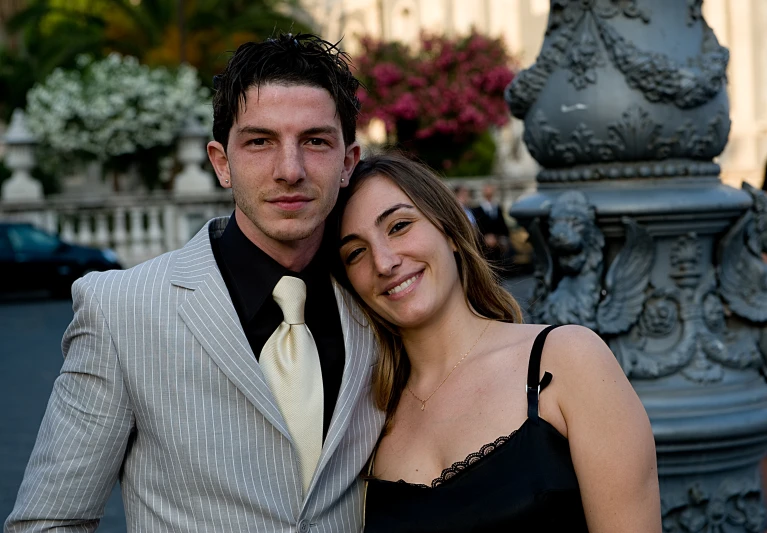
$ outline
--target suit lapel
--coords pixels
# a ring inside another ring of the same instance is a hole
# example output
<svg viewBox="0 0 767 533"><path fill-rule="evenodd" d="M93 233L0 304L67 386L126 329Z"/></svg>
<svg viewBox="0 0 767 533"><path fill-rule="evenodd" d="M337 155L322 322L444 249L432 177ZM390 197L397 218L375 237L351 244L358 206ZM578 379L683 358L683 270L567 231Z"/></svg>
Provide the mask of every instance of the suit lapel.
<svg viewBox="0 0 767 533"><path fill-rule="evenodd" d="M171 284L195 291L179 306L178 313L185 324L226 376L287 439L291 440L290 434L243 331L226 286L214 259L210 243L211 233L216 237L225 229L228 217L212 220L180 250L171 280Z"/></svg>
<svg viewBox="0 0 767 533"><path fill-rule="evenodd" d="M307 494L311 493L319 476L337 448L347 429L359 397L364 388L370 385L368 377L370 368L375 356L375 343L372 331L365 316L354 301L352 296L333 279L333 285L340 316L345 346L345 365L339 394L320 458L317 471Z"/></svg>

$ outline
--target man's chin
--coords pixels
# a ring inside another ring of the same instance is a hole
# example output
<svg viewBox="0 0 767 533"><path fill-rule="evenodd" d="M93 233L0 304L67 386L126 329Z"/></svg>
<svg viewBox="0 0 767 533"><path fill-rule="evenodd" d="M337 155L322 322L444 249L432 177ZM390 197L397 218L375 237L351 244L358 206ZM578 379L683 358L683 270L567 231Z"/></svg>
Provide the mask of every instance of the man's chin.
<svg viewBox="0 0 767 533"><path fill-rule="evenodd" d="M301 243L308 240L317 235L321 235L324 227L324 223L308 223L304 221L289 220L282 224L278 224L271 228L265 228L264 232L270 239L284 243Z"/></svg>

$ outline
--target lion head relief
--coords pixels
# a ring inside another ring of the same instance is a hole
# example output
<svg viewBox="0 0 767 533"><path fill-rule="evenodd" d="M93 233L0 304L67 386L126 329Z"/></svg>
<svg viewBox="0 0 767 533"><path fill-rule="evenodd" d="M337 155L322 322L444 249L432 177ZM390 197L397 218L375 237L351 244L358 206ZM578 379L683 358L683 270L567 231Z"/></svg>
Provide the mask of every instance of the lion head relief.
<svg viewBox="0 0 767 533"><path fill-rule="evenodd" d="M601 231L596 225L594 208L589 204L584 194L577 191L568 191L559 196L552 206L549 219L549 242L552 253L563 274L569 276L576 276L583 272L595 272L600 269L602 261L602 250L604 246L604 237Z"/></svg>

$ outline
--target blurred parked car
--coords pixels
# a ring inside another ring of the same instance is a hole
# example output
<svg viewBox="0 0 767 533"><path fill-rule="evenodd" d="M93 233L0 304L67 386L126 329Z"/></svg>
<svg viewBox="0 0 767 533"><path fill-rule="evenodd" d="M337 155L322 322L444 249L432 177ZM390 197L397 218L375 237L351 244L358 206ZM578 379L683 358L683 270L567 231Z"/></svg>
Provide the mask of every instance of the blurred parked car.
<svg viewBox="0 0 767 533"><path fill-rule="evenodd" d="M72 244L62 241L59 237L46 232L30 224L0 222L0 292L48 290L58 297L69 296L72 282L89 272L122 268L115 253L111 250L94 248Z"/></svg>

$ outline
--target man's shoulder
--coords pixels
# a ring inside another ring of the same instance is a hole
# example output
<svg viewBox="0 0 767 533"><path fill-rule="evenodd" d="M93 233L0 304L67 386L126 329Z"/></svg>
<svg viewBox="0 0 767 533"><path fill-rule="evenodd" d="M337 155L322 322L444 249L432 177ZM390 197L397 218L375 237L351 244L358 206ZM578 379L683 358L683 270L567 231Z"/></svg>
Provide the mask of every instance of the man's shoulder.
<svg viewBox="0 0 767 533"><path fill-rule="evenodd" d="M219 227L227 218L211 220L182 248L164 253L124 270L114 270L90 273L76 281L73 290L91 290L97 293L109 293L124 294L138 291L151 292L167 286L176 278L183 287L187 278L192 278L215 267L215 259L211 249L210 238L215 238Z"/></svg>
<svg viewBox="0 0 767 533"><path fill-rule="evenodd" d="M122 293L133 287L143 286L147 288L167 280L179 254L180 250L174 250L151 259L127 269L121 270L113 270L90 273L76 281L73 287L73 292L86 289L98 293L113 292Z"/></svg>

